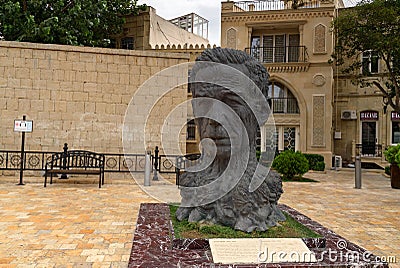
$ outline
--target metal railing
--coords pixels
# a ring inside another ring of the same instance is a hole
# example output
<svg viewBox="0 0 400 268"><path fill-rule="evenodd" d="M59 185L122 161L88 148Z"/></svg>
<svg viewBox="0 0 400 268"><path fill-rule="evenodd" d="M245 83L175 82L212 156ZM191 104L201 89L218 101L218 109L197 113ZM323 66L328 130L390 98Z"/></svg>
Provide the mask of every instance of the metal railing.
<svg viewBox="0 0 400 268"><path fill-rule="evenodd" d="M145 159L145 155L139 154L114 154L106 153L105 156L105 172L143 172L144 170ZM45 169L46 162L51 159L51 155L58 152L42 151L24 151L24 162L23 169L29 171L44 171ZM21 160L21 151L7 150L0 150L0 170L20 170Z"/></svg>
<svg viewBox="0 0 400 268"><path fill-rule="evenodd" d="M158 166L157 170L160 174L165 173L175 173L176 171L176 165L175 167L176 158L180 156L177 155L160 155L158 158Z"/></svg>
<svg viewBox="0 0 400 268"><path fill-rule="evenodd" d="M297 1L294 5L292 0L285 3L284 1L268 0L259 0L257 1L241 1L235 2L235 7L234 12L264 11L280 10L293 9L316 8L320 7L320 1Z"/></svg>
<svg viewBox="0 0 400 268"><path fill-rule="evenodd" d="M200 163L201 159L201 154L189 154L185 155L176 157L176 165L175 163L176 171L176 185L180 186L180 174L188 168L192 166L194 166Z"/></svg>
<svg viewBox="0 0 400 268"><path fill-rule="evenodd" d="M296 98L270 98L268 101L270 105L270 109L271 109L273 113L295 114L299 114L299 108L298 103Z"/></svg>
<svg viewBox="0 0 400 268"><path fill-rule="evenodd" d="M382 157L382 145L380 144L365 143L363 144L356 144L356 155L359 155L363 157Z"/></svg>
<svg viewBox="0 0 400 268"><path fill-rule="evenodd" d="M144 172L145 164L145 154L104 154L105 156L105 172Z"/></svg>
<svg viewBox="0 0 400 268"><path fill-rule="evenodd" d="M51 159L52 154L57 152L28 151L25 151L24 156L24 170L44 170L45 168L46 161ZM21 164L21 151L5 150L0 150L0 170L20 170Z"/></svg>
<svg viewBox="0 0 400 268"><path fill-rule="evenodd" d="M279 47L256 47L246 48L245 50L248 54L252 56L258 61L264 63L290 63L307 62L308 59L307 54L307 50L305 46L283 46Z"/></svg>

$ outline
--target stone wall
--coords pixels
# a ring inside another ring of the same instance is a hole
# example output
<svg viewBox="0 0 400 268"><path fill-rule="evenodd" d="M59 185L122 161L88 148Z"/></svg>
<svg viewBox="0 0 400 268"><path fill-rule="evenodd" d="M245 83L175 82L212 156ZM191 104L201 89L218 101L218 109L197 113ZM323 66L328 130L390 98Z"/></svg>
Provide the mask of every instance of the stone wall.
<svg viewBox="0 0 400 268"><path fill-rule="evenodd" d="M142 90L142 96L132 99L140 86L153 75L171 66L189 61L189 55L186 54L79 47L11 42L1 41L0 49L0 149L19 150L21 135L13 131L14 119L20 119L25 114L29 120L33 120L33 132L26 135L26 150L61 150L65 142L73 149L85 149L100 152L123 153L122 136L124 118L130 101L138 112L130 116L129 122L134 123L129 128L143 125L147 115L151 114L145 125L147 141L138 134L130 140L128 153L143 153L146 148L153 148L161 143L160 133L163 120L176 105L186 100L187 92L185 86L176 87L165 96L160 95L172 85L187 82L187 69L180 72L164 73L161 79L157 80L157 87ZM178 126L186 121L186 111L182 111L172 122ZM185 134L183 130L176 139L183 151L185 147ZM141 107L152 107L148 114L144 114L147 110Z"/></svg>

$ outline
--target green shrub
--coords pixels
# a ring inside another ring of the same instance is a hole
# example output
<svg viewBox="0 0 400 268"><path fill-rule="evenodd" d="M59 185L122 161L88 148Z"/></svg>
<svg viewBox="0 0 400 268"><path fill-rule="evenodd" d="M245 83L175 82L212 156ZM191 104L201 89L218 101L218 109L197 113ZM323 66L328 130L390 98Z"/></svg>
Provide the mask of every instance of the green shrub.
<svg viewBox="0 0 400 268"><path fill-rule="evenodd" d="M324 158L322 155L316 154L304 154L304 155L308 161L309 165L309 169L312 170L319 171L323 171L325 168ZM322 168L323 166L323 170Z"/></svg>
<svg viewBox="0 0 400 268"><path fill-rule="evenodd" d="M390 175L391 175L390 166L385 166L385 174Z"/></svg>
<svg viewBox="0 0 400 268"><path fill-rule="evenodd" d="M256 155L257 161L259 161L261 156L261 151L260 150L256 150Z"/></svg>
<svg viewBox="0 0 400 268"><path fill-rule="evenodd" d="M398 155L399 155L400 148L400 144L393 146L389 146L384 152L385 157L387 161L391 164L398 163L396 164L400 164L398 161L397 163L397 159L398 157L400 161L400 156L396 157Z"/></svg>
<svg viewBox="0 0 400 268"><path fill-rule="evenodd" d="M324 171L325 169L325 162L320 162L322 161L318 162L317 162L312 170L319 171Z"/></svg>
<svg viewBox="0 0 400 268"><path fill-rule="evenodd" d="M277 156L273 162L272 167L278 171L284 179L292 179L296 176L301 176L309 170L309 165L307 160L305 156L299 151L295 152L291 150L288 150L281 153Z"/></svg>

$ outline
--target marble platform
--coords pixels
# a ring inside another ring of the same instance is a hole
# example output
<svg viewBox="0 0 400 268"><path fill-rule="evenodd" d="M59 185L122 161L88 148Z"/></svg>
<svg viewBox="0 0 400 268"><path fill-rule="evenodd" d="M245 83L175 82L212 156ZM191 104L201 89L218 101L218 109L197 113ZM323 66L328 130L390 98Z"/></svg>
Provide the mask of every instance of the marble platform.
<svg viewBox="0 0 400 268"><path fill-rule="evenodd" d="M214 263L208 239L175 239L171 222L168 204L159 203L145 204L141 204L128 267L150 267L154 268L159 267L167 268L172 267L235 267L239 268L252 267L358 267L389 267L387 263L381 261L371 253L340 236L295 210L285 205L279 205L282 210L301 223L322 236L322 238L304 238L303 240L312 253L313 252L317 262L286 262L282 263L238 264L231 265Z"/></svg>

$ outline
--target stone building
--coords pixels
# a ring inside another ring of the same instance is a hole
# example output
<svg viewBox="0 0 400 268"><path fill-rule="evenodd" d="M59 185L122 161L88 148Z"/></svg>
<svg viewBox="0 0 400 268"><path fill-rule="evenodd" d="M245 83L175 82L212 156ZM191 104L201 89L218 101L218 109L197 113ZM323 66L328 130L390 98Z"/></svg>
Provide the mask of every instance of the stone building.
<svg viewBox="0 0 400 268"><path fill-rule="evenodd" d="M138 16L130 16L126 18L127 20L122 34L116 37L116 48L154 51L172 53L182 53L190 57L190 62L194 62L198 55L206 49L212 47L207 39L208 35L208 20L194 13L192 13L169 20L164 19L156 14L156 10L149 6L146 11L141 11ZM198 144L199 142L193 120L193 115L191 106L189 103L187 118L187 128L185 133L187 133L186 151L189 153L198 152ZM187 92L186 98L191 100L191 93Z"/></svg>
<svg viewBox="0 0 400 268"><path fill-rule="evenodd" d="M168 21L158 16L153 8L149 8L135 17L128 17L122 35L116 37L116 48L132 50L88 48L8 42L0 41L0 71L1 149L18 149L19 138L10 128L14 119L21 117L25 112L35 123L27 150L60 150L64 142L70 143L72 147L107 152L123 152L121 138L125 111L137 89L150 77L160 71L177 64L192 62L205 49L211 47L207 39L195 33L193 24L190 33L188 23L208 23L203 18L195 20L194 15L190 14ZM269 141L274 140L278 151L289 149L299 150L305 153L316 153L324 156L327 168L331 167L333 155L339 157L345 162L353 162L356 154L361 154L364 162L370 161L383 165L382 147L400 142L400 116L383 108L381 94L374 88L360 88L352 85L350 78L342 74L329 63L334 46L334 37L330 29L332 20L344 6L341 0L321 0L309 1L294 10L290 1L234 1L221 2L221 46L246 51L264 64L271 76L269 93L276 129L272 134L262 127L260 145L262 152L270 146ZM198 152L198 137L189 106L186 111L176 123L187 122L187 128L178 135L182 153ZM159 126L169 111L155 108L152 115L156 127L151 127L150 143L145 146L153 147L161 143ZM192 96L184 85L160 102L161 106L174 107ZM385 70L378 60L372 60L367 67L377 75ZM143 153L143 139L133 140L132 153ZM190 72L189 68L178 75L178 80L186 81ZM365 52L363 58L374 58L373 53ZM202 34L209 27L202 25ZM150 99L142 97L143 104Z"/></svg>
<svg viewBox="0 0 400 268"><path fill-rule="evenodd" d="M332 118L334 114L334 79L332 66L328 63L333 50L334 38L330 30L331 23L338 7L343 7L342 1L318 1L307 1L295 10L290 2L286 3L282 1L244 1L234 2L230 1L222 2L221 19L221 46L246 51L265 65L271 76L271 83L269 91L270 102L276 126L274 133L267 133L263 127L261 131L261 151L266 150L270 144L269 140L274 140L279 151L290 149L299 150L305 153L316 153L324 156L327 167L330 167L334 145L332 135Z"/></svg>
<svg viewBox="0 0 400 268"><path fill-rule="evenodd" d="M208 21L193 13L173 19L169 21L156 14L156 10L150 6L144 11L140 11L138 15L126 17L126 22L123 28L123 33L115 38L116 40L116 48L141 50L164 49L183 49L181 48L192 49L196 47L206 47L210 44L207 38L208 28Z"/></svg>
<svg viewBox="0 0 400 268"><path fill-rule="evenodd" d="M334 88L335 96L333 120L334 142L334 154L341 156L345 163L354 161L356 155L360 155L363 163L374 163L383 167L388 164L386 161L382 152L389 145L400 143L400 118L398 114L392 111L390 107L385 108L386 101L378 88L374 86L366 87L355 85L351 75L342 73L342 66L334 70L335 83ZM359 59L362 64L358 74L368 76L368 80L373 81L386 73L384 62L379 59L376 53L372 51L360 52ZM345 10L340 9L339 13Z"/></svg>

